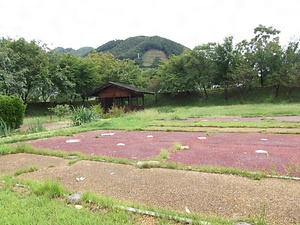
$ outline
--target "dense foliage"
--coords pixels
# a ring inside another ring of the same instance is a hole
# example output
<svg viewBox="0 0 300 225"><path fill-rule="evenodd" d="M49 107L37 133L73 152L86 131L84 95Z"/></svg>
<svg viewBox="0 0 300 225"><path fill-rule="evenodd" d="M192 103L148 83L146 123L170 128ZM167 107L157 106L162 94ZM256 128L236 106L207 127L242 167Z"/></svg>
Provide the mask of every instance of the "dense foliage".
<svg viewBox="0 0 300 225"><path fill-rule="evenodd" d="M209 43L198 46L192 50L186 49L181 45L166 39L158 37L145 37L141 36L127 39L123 41L117 40L109 42L98 48L98 52L94 50L85 57L75 56L69 52L55 53L39 42L33 41L28 42L24 39L13 40L8 38L0 40L0 94L9 95L17 95L22 98L24 102L52 101L59 102L73 101L77 99L85 100L94 90L110 81L128 84L141 88L149 89L157 93L170 93L174 95L184 92L203 92L205 98L209 98L207 89L218 88L223 90L226 101L229 97L228 90L233 88L239 90L241 96L253 87L260 86L273 88L275 96L278 96L282 86L290 93L300 86L300 57L299 40L294 39L285 47L281 46L278 35L280 32L274 28L260 25L254 29L254 37L250 40L245 40L239 43L235 44L232 37L225 37L224 43ZM169 60L162 61L157 58L155 65L143 70L138 66L142 59L135 59L150 49L156 49L165 53ZM83 48L87 52L90 48Z"/></svg>
<svg viewBox="0 0 300 225"><path fill-rule="evenodd" d="M12 129L15 129L20 127L23 123L23 119L25 114L25 110L26 106L23 103L21 99L15 96L6 96L0 95L0 117L3 125L4 124L8 127Z"/></svg>
<svg viewBox="0 0 300 225"><path fill-rule="evenodd" d="M248 41L245 40L235 45L233 42L233 37L226 37L223 43L210 43L201 45L196 47L191 51L186 52L179 56L174 56L167 62L160 66L158 73L155 79L159 79L161 91L175 94L183 92L199 91L203 90L208 99L207 88L223 88L225 99L228 99L228 88L236 88L240 90L241 95L246 91L255 86L270 86L274 87L275 95L278 96L280 87L284 86L288 88L289 92L296 88L300 88L300 57L299 40L294 40L289 43L287 47L280 46L279 37L278 38L279 31L271 27L260 26L254 29L255 37Z"/></svg>

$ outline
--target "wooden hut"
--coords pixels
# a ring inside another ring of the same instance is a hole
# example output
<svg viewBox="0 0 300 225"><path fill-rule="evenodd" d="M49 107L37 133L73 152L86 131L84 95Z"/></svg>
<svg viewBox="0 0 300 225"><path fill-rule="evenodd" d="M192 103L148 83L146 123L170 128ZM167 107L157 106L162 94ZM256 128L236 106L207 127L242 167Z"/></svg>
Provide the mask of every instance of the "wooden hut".
<svg viewBox="0 0 300 225"><path fill-rule="evenodd" d="M134 110L139 110L144 109L144 94L154 94L153 92L142 90L135 87L130 86L130 85L113 82L110 82L105 85L99 88L89 95L92 96L98 97L99 101L101 104L105 112L110 108L113 106L122 107L127 111Z"/></svg>

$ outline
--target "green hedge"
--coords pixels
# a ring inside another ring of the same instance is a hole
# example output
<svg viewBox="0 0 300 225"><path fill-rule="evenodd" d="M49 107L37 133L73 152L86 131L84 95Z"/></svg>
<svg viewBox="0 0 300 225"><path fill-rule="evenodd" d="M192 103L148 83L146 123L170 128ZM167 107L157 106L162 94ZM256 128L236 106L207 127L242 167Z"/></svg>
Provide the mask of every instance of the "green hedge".
<svg viewBox="0 0 300 225"><path fill-rule="evenodd" d="M0 95L0 116L6 124L8 126L12 129L14 129L18 128L22 125L25 113L26 106L20 98L16 96L6 96Z"/></svg>

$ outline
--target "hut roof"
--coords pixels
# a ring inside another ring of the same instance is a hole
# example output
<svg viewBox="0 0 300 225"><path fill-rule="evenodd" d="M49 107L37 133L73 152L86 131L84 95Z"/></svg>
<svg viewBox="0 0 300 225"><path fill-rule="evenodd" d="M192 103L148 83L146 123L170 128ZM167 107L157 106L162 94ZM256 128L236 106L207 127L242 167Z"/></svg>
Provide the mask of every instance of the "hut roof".
<svg viewBox="0 0 300 225"><path fill-rule="evenodd" d="M112 86L115 87L131 92L135 93L136 94L154 94L154 92L146 91L132 86L127 84L125 84L114 82L108 82L107 84L97 89L92 93L91 92L90 96L98 96L99 93L105 89Z"/></svg>

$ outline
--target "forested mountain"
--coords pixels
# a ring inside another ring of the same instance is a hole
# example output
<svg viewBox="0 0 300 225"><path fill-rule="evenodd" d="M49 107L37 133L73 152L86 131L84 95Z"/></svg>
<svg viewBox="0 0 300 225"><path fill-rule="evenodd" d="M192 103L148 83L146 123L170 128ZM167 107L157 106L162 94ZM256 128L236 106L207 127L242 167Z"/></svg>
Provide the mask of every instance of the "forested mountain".
<svg viewBox="0 0 300 225"><path fill-rule="evenodd" d="M172 55L179 55L183 52L186 47L180 44L175 42L168 39L157 36L147 37L149 36L137 36L135 37L131 37L125 40L114 40L107 43L97 48L97 52L106 52L108 51L113 54L116 58L120 59L124 59L128 58L134 60L140 57L149 50L159 50L164 52L168 57Z"/></svg>
<svg viewBox="0 0 300 225"><path fill-rule="evenodd" d="M89 53L93 51L93 48L91 47L83 47L81 48L80 48L77 50L72 51L71 53L75 56L80 56L84 57L88 55Z"/></svg>
<svg viewBox="0 0 300 225"><path fill-rule="evenodd" d="M58 47L54 49L54 52L57 53L70 53L75 56L80 56L84 57L88 55L93 49L92 47L84 47L80 48L77 50L70 48L66 48L66 49L62 47Z"/></svg>
<svg viewBox="0 0 300 225"><path fill-rule="evenodd" d="M54 52L57 53L68 53L74 51L74 49L70 48L68 48L58 47L54 49Z"/></svg>
<svg viewBox="0 0 300 225"><path fill-rule="evenodd" d="M135 37L131 37L124 40L113 40L106 43L100 46L95 50L98 52L109 52L114 55L118 59L131 59L135 61L138 65L146 67L156 67L158 60L165 60L172 55L179 55L187 48L184 46L168 39L157 36L150 36L152 37L144 36L137 36ZM61 47L57 47L54 51L60 53L67 53L69 52L76 56L86 57L94 49L91 47L84 47L77 50L70 48L65 49Z"/></svg>

